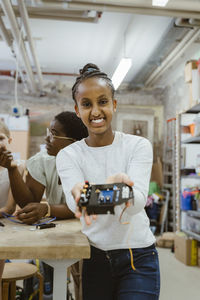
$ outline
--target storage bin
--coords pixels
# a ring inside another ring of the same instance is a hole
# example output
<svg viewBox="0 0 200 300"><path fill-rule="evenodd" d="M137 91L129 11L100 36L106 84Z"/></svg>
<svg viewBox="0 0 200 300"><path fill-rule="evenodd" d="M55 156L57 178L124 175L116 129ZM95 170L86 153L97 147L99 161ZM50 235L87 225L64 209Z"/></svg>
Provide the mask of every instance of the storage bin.
<svg viewBox="0 0 200 300"><path fill-rule="evenodd" d="M187 218L186 229L195 233L200 234L200 219L198 218L197 218L190 216L187 215Z"/></svg>
<svg viewBox="0 0 200 300"><path fill-rule="evenodd" d="M181 210L192 210L192 197L191 190L189 189L184 189L184 190L181 195Z"/></svg>
<svg viewBox="0 0 200 300"><path fill-rule="evenodd" d="M194 136L195 128L195 123L190 124L188 125L189 127L190 133L193 137Z"/></svg>

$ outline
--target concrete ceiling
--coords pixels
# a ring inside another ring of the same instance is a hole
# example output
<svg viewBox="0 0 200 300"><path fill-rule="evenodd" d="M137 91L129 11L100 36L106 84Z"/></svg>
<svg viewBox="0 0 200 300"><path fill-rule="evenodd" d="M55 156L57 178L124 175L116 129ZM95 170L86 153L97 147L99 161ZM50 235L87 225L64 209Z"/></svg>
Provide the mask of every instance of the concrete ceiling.
<svg viewBox="0 0 200 300"><path fill-rule="evenodd" d="M181 55L181 51L197 45L199 36L200 12L200 1L196 0L170 0L165 8L153 8L150 0L112 0L108 1L102 0L91 1L93 0L49 1L17 0L13 1L7 0L0 0L0 20L2 24L0 31L0 76L11 75L15 76L16 66L23 81L27 82L28 89L33 93L42 90L49 80L65 82L70 86L74 80L73 74L77 74L80 68L89 61L95 63L111 77L122 56L131 57L133 62L130 70L125 78L122 87L131 88L164 85L164 81L160 83L160 74L168 69ZM20 8L20 3L24 4L28 18L28 25L25 24L24 17ZM16 34L13 29L13 16L17 22L18 30ZM24 45L24 50L18 50L17 44ZM30 45L32 40L33 42L34 58ZM34 71L42 73L36 76ZM180 25L174 27L175 22ZM8 9L7 2L11 4ZM30 64L31 69L25 64ZM27 32L27 25L30 31ZM22 51L27 54L22 55ZM27 62L24 61L27 56Z"/></svg>

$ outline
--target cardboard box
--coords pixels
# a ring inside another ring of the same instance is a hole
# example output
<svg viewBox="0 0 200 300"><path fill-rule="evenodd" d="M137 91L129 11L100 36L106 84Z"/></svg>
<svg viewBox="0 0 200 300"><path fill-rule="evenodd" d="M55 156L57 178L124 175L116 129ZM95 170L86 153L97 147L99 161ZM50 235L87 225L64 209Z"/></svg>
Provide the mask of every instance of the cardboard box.
<svg viewBox="0 0 200 300"><path fill-rule="evenodd" d="M172 248L172 247L174 244L175 233L171 232L167 232L163 233L160 237L157 238L156 245L159 247L168 248Z"/></svg>
<svg viewBox="0 0 200 300"><path fill-rule="evenodd" d="M160 158L158 157L156 162L153 163L151 177L151 181L155 181L159 186L161 189L163 185L163 177L162 164Z"/></svg>
<svg viewBox="0 0 200 300"><path fill-rule="evenodd" d="M200 268L200 250L199 246L197 250L198 254L198 262L197 263Z"/></svg>
<svg viewBox="0 0 200 300"><path fill-rule="evenodd" d="M195 60L190 60L192 61L188 61L185 66L185 82L187 83L191 83L192 81L192 70L193 70L198 68L197 63L197 61Z"/></svg>
<svg viewBox="0 0 200 300"><path fill-rule="evenodd" d="M175 235L175 257L180 261L186 265L195 266L196 266L198 261L197 256L198 255L197 250L197 241L193 239L188 238L188 236L182 232L180 232Z"/></svg>

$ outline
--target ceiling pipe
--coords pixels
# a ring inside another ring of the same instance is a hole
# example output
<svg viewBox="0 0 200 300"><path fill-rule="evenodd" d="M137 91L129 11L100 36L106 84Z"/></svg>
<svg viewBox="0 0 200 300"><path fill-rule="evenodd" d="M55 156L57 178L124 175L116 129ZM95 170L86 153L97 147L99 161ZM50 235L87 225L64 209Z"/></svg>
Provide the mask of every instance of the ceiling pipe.
<svg viewBox="0 0 200 300"><path fill-rule="evenodd" d="M120 1L115 3L112 0L112 4L98 3L94 2L94 0L82 1L73 2L73 0L61 1L52 3L50 0L44 2L36 0L36 1L31 0L31 1L26 0L29 17L34 17L35 12L41 12L41 16L43 15L42 12L45 8L45 11L53 12L57 10L56 8L63 12L65 11L69 13L73 10L82 11L89 11L93 10L98 12L99 11L126 13L138 14L149 15L162 16L186 18L200 19L200 12L196 10L185 10L181 7L171 8L173 9L165 8L154 8L150 5L148 6L124 5L119 5ZM31 16L31 11L33 11L33 15Z"/></svg>
<svg viewBox="0 0 200 300"><path fill-rule="evenodd" d="M179 27L187 27L191 28L191 29L196 27L200 27L200 20L190 18L190 19L181 18L177 18L175 21L175 25Z"/></svg>
<svg viewBox="0 0 200 300"><path fill-rule="evenodd" d="M43 14L31 14L30 13L29 18L34 19L45 19L49 20L64 21L80 22L89 23L96 23L98 22L98 18L96 17L79 17L59 15L58 16L54 15Z"/></svg>
<svg viewBox="0 0 200 300"><path fill-rule="evenodd" d="M0 76L3 76L15 78L16 76L16 71L10 70L0 70Z"/></svg>
<svg viewBox="0 0 200 300"><path fill-rule="evenodd" d="M76 77L80 75L81 74L73 73L65 73L51 72L42 72L43 75L47 75L60 76L67 76Z"/></svg>
<svg viewBox="0 0 200 300"><path fill-rule="evenodd" d="M56 11L55 6L63 12L70 13L71 10L84 11L89 11L94 10L94 11L126 13L161 16L187 18L200 19L200 12L193 10L183 10L182 8L172 9L162 8L164 9L158 8L152 8L152 6L144 7L136 6L132 5L119 5L119 2L117 3L112 2L112 4L94 3L94 0L91 3L90 1L84 2L75 2L71 1L67 2L61 2L54 3L53 7L52 6L52 2L42 2L34 1L35 2L34 6L30 6L33 1L31 1L28 7L27 5L27 10L30 18L38 18L41 11L41 17L46 14L43 13L44 7L45 9L47 5L47 13L50 12L49 13ZM50 14L48 18L52 18ZM55 8L52 10L50 7ZM17 10L16 15L17 17ZM53 13L52 14L53 19Z"/></svg>
<svg viewBox="0 0 200 300"><path fill-rule="evenodd" d="M64 76L75 77L79 76L81 74L73 73L64 73L58 72L60 73L56 72L42 72L42 75L60 76ZM16 71L12 70L0 70L0 76L7 76L15 78L16 74ZM23 73L24 75L24 72Z"/></svg>
<svg viewBox="0 0 200 300"><path fill-rule="evenodd" d="M113 4L94 3L94 1L90 2L91 1L85 2L75 2L69 1L68 3L67 1L68 7L69 9L90 10L100 11L105 12L105 11L110 12L128 13L135 14L150 15L161 16L176 17L189 18L200 19L200 13L194 10L195 11L188 11L180 9L170 9L164 8L164 9L148 7L147 7L125 6L112 3Z"/></svg>
<svg viewBox="0 0 200 300"><path fill-rule="evenodd" d="M0 18L0 32L4 40L7 44L11 51L13 56L14 56L14 57L16 61L16 56L13 46L13 40L12 33L9 33L5 26L3 21L1 17ZM24 75L22 71L20 65L19 67L19 71L20 77L21 77L25 87L27 90L27 85L25 80ZM13 71L12 71L7 71L10 72L12 75ZM3 74L6 76L9 76L5 74ZM1 72L0 75L2 75ZM10 75L10 76L14 77L11 75Z"/></svg>
<svg viewBox="0 0 200 300"><path fill-rule="evenodd" d="M27 34L27 38L29 43L29 45L31 52L35 65L38 78L38 83L40 91L42 91L43 87L43 80L40 66L36 53L34 43L33 41L31 32L29 23L27 11L23 0L18 0L18 4L21 17L25 29Z"/></svg>
<svg viewBox="0 0 200 300"><path fill-rule="evenodd" d="M175 21L175 26L180 27L189 28L193 29L195 27L193 26L190 24L189 23L189 19L181 18L177 18Z"/></svg>
<svg viewBox="0 0 200 300"><path fill-rule="evenodd" d="M27 13L29 17L29 18L38 19L45 19L63 21L71 21L80 22L93 23L97 23L97 22L100 17L101 16L99 12L96 12L96 14L93 18L88 16L88 11L68 10L54 9L54 10L43 7L42 8L38 7L26 7ZM17 6L13 6L13 10L14 12L16 17L20 17L19 11ZM3 12L0 8L0 15L3 15Z"/></svg>
<svg viewBox="0 0 200 300"><path fill-rule="evenodd" d="M34 92L36 91L36 85L34 77L31 66L29 60L24 43L22 36L22 34L19 30L17 21L11 5L10 0L2 0L1 3L3 10L5 14L9 21L11 27L11 31L19 50L21 50L19 52L23 58L24 64L29 81L30 87L33 93ZM21 43L20 41L21 39Z"/></svg>
<svg viewBox="0 0 200 300"><path fill-rule="evenodd" d="M160 65L160 66L156 68L145 82L145 84L144 82L145 87L151 87L161 75L163 73L179 58L194 41L199 37L200 33L200 29L194 29L190 31L189 31L182 40L165 59Z"/></svg>
<svg viewBox="0 0 200 300"><path fill-rule="evenodd" d="M151 6L147 6L143 7L142 6L126 5L119 5L120 2L116 3L112 2L112 4L98 3L94 3L94 1L80 2L82 1L76 2L71 1L65 2L61 1L54 3L48 1L42 2L34 1L35 3L33 7L31 4L33 1L27 2L27 10L30 18L37 18L41 17L52 18L59 19L59 14L64 19L63 13L74 15L75 11L89 11L93 10L98 12L99 11L126 13L149 15L162 16L182 18L187 18L200 19L200 12L195 10L184 10L181 8L172 9L162 8L156 8ZM18 12L17 11L16 6L13 6L17 16ZM66 15L66 19L67 18L71 16ZM54 15L58 13L57 17ZM76 18L76 14L73 16ZM75 10L72 12L70 11Z"/></svg>
<svg viewBox="0 0 200 300"><path fill-rule="evenodd" d="M192 24L190 25L195 26L200 27L200 20L190 18L189 20L189 24Z"/></svg>
<svg viewBox="0 0 200 300"><path fill-rule="evenodd" d="M10 48L11 46L12 48L12 43L13 41L8 33L8 32L3 22L2 17L0 17L0 33L4 40Z"/></svg>

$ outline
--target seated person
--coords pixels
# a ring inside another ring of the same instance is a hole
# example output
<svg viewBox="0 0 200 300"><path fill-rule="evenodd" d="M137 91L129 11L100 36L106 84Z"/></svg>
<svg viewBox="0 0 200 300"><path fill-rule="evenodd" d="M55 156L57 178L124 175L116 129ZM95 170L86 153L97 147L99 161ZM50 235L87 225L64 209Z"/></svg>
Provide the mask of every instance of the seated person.
<svg viewBox="0 0 200 300"><path fill-rule="evenodd" d="M6 213L11 214L15 211L16 205L11 192L9 178L7 169L1 166L2 163L3 165L2 157L0 157L0 189L1 193L0 202L0 219L2 216L2 212ZM8 158L12 159L12 157L9 150L9 146L12 140L10 136L10 132L7 126L1 121L0 122L0 151L3 150L8 153ZM0 260L0 300L2 299L1 285L1 281L4 265L4 260ZM20 161L15 162L15 166L18 170L20 174L22 174L24 169L24 164Z"/></svg>
<svg viewBox="0 0 200 300"><path fill-rule="evenodd" d="M46 142L46 151L41 151L27 161L27 168L28 172L26 178L26 182L24 182L17 168L11 164L11 162L8 151L0 150L0 164L8 169L11 187L14 199L21 208L16 213L18 219L27 224L32 224L44 217L55 217L59 219L73 218L73 213L67 208L65 197L56 169L56 164L55 157L60 150L76 141L80 140L88 135L87 130L80 119L76 115L75 113L66 111L58 114L50 124L50 128L47 133ZM45 190L47 201L45 202L41 202Z"/></svg>
<svg viewBox="0 0 200 300"><path fill-rule="evenodd" d="M46 144L46 151L42 151L30 158L27 162L27 171L26 182L24 182L16 166L11 164L12 158L11 153L5 150L4 148L0 149L0 165L8 169L11 187L14 198L16 202L23 209L19 209L16 213L18 219L27 224L32 224L44 217L50 216L59 219L64 219L71 218L75 215L68 208L56 168L56 162L55 157L61 149L89 135L85 126L75 113L66 111L57 115L51 123L50 127L47 131L47 136L45 140ZM74 281L76 298L77 300L81 300L82 296L80 277L79 263L76 263L71 270ZM45 202L41 201L45 190L47 201Z"/></svg>

